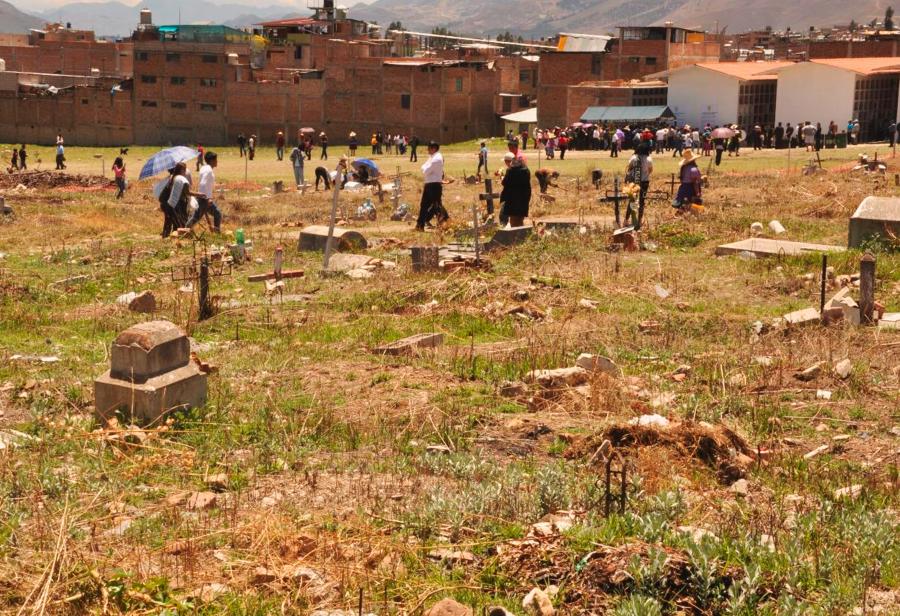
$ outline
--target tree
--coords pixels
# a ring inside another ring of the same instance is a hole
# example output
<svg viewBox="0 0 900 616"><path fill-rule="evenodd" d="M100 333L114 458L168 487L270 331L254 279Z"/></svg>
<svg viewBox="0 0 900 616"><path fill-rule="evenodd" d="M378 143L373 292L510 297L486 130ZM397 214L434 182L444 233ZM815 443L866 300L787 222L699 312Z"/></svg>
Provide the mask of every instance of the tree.
<svg viewBox="0 0 900 616"><path fill-rule="evenodd" d="M884 22L884 30L894 30L894 20L893 22L894 11L892 7L888 6L885 13Z"/></svg>
<svg viewBox="0 0 900 616"><path fill-rule="evenodd" d="M851 21L848 28L850 32L854 32L858 29L858 25L856 21L852 19L851 20Z"/></svg>
<svg viewBox="0 0 900 616"><path fill-rule="evenodd" d="M389 32L391 30L405 30L405 29L400 21L399 20L397 21L393 21L389 24L388 28Z"/></svg>

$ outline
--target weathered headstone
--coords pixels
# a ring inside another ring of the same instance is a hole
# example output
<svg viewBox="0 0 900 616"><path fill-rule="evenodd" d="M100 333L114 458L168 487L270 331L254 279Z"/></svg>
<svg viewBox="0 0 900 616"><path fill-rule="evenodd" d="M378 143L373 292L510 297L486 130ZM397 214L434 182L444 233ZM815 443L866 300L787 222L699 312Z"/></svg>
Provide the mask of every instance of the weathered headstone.
<svg viewBox="0 0 900 616"><path fill-rule="evenodd" d="M758 257L781 256L793 256L805 254L812 252L843 252L847 249L839 246L787 241L762 238L751 238L736 242L718 246L715 252L717 256L740 254L747 252L751 253Z"/></svg>
<svg viewBox="0 0 900 616"><path fill-rule="evenodd" d="M849 227L849 248L858 248L868 241L878 238L884 241L900 237L900 198L894 197L879 197L869 196L862 201L850 220Z"/></svg>
<svg viewBox="0 0 900 616"><path fill-rule="evenodd" d="M191 359L189 342L185 334L173 323L166 321L153 321L136 325L122 332L113 343L111 350L111 369L94 381L95 412L98 417L108 420L119 410L128 417L143 422L154 422L171 410L203 406L207 396L207 377Z"/></svg>
<svg viewBox="0 0 900 616"><path fill-rule="evenodd" d="M437 270L439 266L439 255L440 249L436 246L417 246L411 247L412 265L412 271L418 272Z"/></svg>
<svg viewBox="0 0 900 616"><path fill-rule="evenodd" d="M412 336L374 349L375 354L392 355L401 355L411 353L415 350L426 348L435 348L442 345L444 341L444 335L441 333L427 333Z"/></svg>
<svg viewBox="0 0 900 616"><path fill-rule="evenodd" d="M328 241L328 226L320 225L313 225L302 229L299 240L299 250L324 252ZM336 250L341 252L357 250L365 250L369 246L364 236L356 231L335 227L331 246Z"/></svg>
<svg viewBox="0 0 900 616"><path fill-rule="evenodd" d="M525 242L533 234L533 226L516 227L504 228L497 230L491 241L484 248L488 250L500 247L507 247L517 245Z"/></svg>

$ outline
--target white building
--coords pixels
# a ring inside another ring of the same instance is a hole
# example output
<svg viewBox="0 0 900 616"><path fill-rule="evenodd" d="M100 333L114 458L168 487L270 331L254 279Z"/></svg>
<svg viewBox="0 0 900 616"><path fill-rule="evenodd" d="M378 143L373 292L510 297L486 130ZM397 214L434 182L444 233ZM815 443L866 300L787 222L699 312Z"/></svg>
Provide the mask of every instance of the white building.
<svg viewBox="0 0 900 616"><path fill-rule="evenodd" d="M679 124L689 124L693 126L737 124L746 129L758 123L763 126L771 126L775 120L776 93L779 86L777 75L772 71L788 67L792 63L784 62L725 62L721 63L701 63L683 67L668 72L668 105L675 114Z"/></svg>
<svg viewBox="0 0 900 616"><path fill-rule="evenodd" d="M795 125L800 122L821 123L826 132L830 121L836 122L840 131L844 131L849 120L858 118L861 126L860 137L862 141L884 139L888 124L900 117L900 58L894 57L815 59L775 69L778 79L776 106L776 121Z"/></svg>

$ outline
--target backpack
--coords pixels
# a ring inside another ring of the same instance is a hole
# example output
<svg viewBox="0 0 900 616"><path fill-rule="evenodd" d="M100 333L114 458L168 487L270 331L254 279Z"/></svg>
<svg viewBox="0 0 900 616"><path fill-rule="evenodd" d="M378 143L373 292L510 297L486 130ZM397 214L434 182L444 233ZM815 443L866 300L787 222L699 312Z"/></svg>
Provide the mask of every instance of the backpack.
<svg viewBox="0 0 900 616"><path fill-rule="evenodd" d="M640 156L636 158L632 158L629 162L624 178L625 183L638 184L641 180L641 163Z"/></svg>

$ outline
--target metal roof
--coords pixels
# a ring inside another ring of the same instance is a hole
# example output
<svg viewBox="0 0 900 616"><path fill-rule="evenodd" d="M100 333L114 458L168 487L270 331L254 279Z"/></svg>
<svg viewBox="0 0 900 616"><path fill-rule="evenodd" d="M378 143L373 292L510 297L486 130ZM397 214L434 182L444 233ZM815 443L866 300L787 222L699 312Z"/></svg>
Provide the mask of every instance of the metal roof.
<svg viewBox="0 0 900 616"><path fill-rule="evenodd" d="M509 122L526 124L537 123L537 107L528 109L502 116L502 119Z"/></svg>
<svg viewBox="0 0 900 616"><path fill-rule="evenodd" d="M293 18L263 22L254 24L253 25L271 28L286 27L296 27L310 25L318 23L326 23L312 18L307 17L305 18Z"/></svg>
<svg viewBox="0 0 900 616"><path fill-rule="evenodd" d="M664 118L674 119L675 115L668 106L593 106L587 108L581 116L580 121L585 122L614 122L637 121L654 121Z"/></svg>
<svg viewBox="0 0 900 616"><path fill-rule="evenodd" d="M608 36L579 34L575 33L561 33L557 47L557 51L568 52L606 52L608 45L612 38Z"/></svg>

